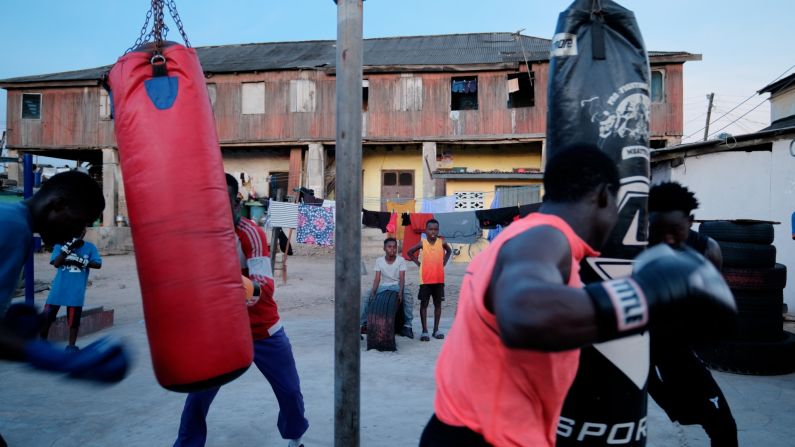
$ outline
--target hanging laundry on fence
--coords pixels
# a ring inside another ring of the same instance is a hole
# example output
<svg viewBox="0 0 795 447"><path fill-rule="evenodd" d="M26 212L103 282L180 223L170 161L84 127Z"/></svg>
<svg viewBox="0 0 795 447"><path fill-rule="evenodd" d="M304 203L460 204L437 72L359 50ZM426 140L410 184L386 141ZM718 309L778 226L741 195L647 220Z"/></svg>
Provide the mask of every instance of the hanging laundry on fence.
<svg viewBox="0 0 795 447"><path fill-rule="evenodd" d="M284 202L278 202L270 199L268 207L268 221L271 228L281 227L284 228L297 228L298 209L298 205L294 203Z"/></svg>
<svg viewBox="0 0 795 447"><path fill-rule="evenodd" d="M297 232L297 242L305 244L324 246L330 246L334 245L334 214L333 209L310 205L298 205Z"/></svg>
<svg viewBox="0 0 795 447"><path fill-rule="evenodd" d="M474 242L481 236L482 232L475 211L461 211L463 212L441 213L434 213L433 216L439 223L439 235L444 238L446 242L451 243L469 244Z"/></svg>

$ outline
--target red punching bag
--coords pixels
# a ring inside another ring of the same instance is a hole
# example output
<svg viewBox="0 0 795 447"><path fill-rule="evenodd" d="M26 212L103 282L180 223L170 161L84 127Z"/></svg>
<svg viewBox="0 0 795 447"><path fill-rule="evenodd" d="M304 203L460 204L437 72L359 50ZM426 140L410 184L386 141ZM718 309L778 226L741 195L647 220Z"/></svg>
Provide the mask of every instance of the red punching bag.
<svg viewBox="0 0 795 447"><path fill-rule="evenodd" d="M169 42L154 58L151 44L122 55L110 72L108 81L112 94L116 135L143 302L143 308L155 375L161 385L170 390L186 392L223 384L242 374L250 366L253 356L253 346L236 248L236 239L214 120L201 66L194 49Z"/></svg>

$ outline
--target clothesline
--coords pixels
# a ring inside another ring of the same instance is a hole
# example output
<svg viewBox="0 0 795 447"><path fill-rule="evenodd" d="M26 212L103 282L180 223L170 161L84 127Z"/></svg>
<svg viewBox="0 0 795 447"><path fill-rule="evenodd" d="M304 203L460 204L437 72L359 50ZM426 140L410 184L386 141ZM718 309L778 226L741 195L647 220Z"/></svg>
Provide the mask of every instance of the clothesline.
<svg viewBox="0 0 795 447"><path fill-rule="evenodd" d="M362 210L362 225L379 228L385 232L395 233L400 240L416 238L424 229L424 223L430 218L436 218L440 224L440 234L451 242L462 243L471 243L481 236L483 229L496 229L509 224L515 219L537 209L540 204L499 206L499 195L490 208L478 209L452 209L449 203L439 209L417 213L411 206L396 206L391 211L374 211ZM297 228L297 242L318 245L330 246L334 244L335 209L333 201L326 201L330 206L299 204L287 202L277 202L270 200L268 208L268 227ZM405 230L411 226L412 230Z"/></svg>

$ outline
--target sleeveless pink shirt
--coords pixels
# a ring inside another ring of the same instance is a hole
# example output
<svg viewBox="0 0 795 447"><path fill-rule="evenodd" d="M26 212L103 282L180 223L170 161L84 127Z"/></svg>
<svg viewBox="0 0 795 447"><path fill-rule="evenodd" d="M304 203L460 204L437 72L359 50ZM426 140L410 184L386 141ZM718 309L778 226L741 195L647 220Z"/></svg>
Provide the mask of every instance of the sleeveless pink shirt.
<svg viewBox="0 0 795 447"><path fill-rule="evenodd" d="M509 226L479 255L469 265L462 283L456 317L438 359L436 373L435 413L442 422L454 426L465 426L482 435L490 443L496 446L554 446L558 422L563 402L577 372L580 354L579 349L553 353L507 348L501 342L495 315L485 308L485 298L499 250L508 240L533 227L543 225L551 226L562 232L568 240L572 257L569 287L583 287L579 275L579 263L584 257L597 255L560 217L540 213L533 213Z"/></svg>

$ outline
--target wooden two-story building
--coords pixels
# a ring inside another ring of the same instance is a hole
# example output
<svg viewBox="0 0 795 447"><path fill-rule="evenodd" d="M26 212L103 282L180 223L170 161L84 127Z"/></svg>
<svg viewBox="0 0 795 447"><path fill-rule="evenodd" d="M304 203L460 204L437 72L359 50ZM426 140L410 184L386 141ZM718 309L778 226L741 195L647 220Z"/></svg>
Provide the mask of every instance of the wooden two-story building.
<svg viewBox="0 0 795 447"><path fill-rule="evenodd" d="M493 192L497 189L540 184L544 156L550 40L506 32L366 39L364 43L363 111L363 191L365 208L380 209L387 198L428 198L462 192ZM302 41L197 47L204 70L226 170L244 178L244 188L260 196L269 195L269 178L289 191L301 185L315 190L318 196L333 196L334 184L335 90L335 41ZM14 154L29 153L90 162L102 168L102 180L108 204L103 223L111 226L117 214L126 214L109 100L99 81L107 67L1 80L0 86L8 91L8 147ZM683 133L683 63L700 59L700 55L683 52L651 52L650 56L652 72L652 148L678 143ZM183 168L190 169L189 157Z"/></svg>

